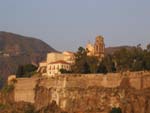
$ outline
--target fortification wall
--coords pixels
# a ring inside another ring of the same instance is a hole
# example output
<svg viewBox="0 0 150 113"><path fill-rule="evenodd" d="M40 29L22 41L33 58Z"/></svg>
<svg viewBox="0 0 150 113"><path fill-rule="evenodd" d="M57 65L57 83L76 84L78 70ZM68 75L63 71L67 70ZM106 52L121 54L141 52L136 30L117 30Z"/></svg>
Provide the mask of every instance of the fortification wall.
<svg viewBox="0 0 150 113"><path fill-rule="evenodd" d="M45 88L49 90L50 94L46 94L49 95L49 101L54 100L58 103L56 104L60 104L60 100L66 100L61 102L63 107L65 106L67 96L65 95L69 95L68 96L75 92L79 89L83 89L85 90L91 88L115 88L120 86L120 85L124 80L125 79L129 81L130 86L138 90L148 88L150 88L150 73L148 72L138 72L130 73L110 73L105 75L101 74L73 75L63 75L51 78L18 78L15 87L15 98L14 96L15 101L22 101L34 103L35 101L35 95L37 95L34 89L36 88L36 86ZM71 89L75 91L74 92L70 92ZM126 84L127 83L123 84L126 85Z"/></svg>
<svg viewBox="0 0 150 113"><path fill-rule="evenodd" d="M34 103L35 92L34 88L35 89L37 82L36 83L37 79L38 78L17 78L17 83L15 84L14 95L14 100L17 102L22 101Z"/></svg>

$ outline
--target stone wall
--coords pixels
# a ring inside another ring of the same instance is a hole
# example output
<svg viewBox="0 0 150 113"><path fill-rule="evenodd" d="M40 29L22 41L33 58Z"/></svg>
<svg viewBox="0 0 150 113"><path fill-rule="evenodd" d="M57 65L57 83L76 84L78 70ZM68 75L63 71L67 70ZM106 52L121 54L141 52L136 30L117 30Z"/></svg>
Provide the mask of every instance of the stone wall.
<svg viewBox="0 0 150 113"><path fill-rule="evenodd" d="M42 107L47 105L53 101L53 100L63 109L71 110L71 104L74 109L80 107L77 105L75 105L80 103L81 105L85 106L87 105L85 104L91 101L93 102L89 103L89 108L87 109L91 109L90 107L93 106L94 103L100 102L100 98L107 93L111 93L106 95L109 96L114 93L117 88L118 92L118 96L119 95L121 99L124 92L123 88L124 89L133 89L138 91L150 88L150 73L148 72L135 72L133 73L130 72L126 73L110 73L105 75L101 74L97 74L73 75L64 75L58 76L51 78L45 78L41 77L37 78L27 78L17 79L17 83L15 86L15 101L22 101L34 103L36 104L37 108L42 108ZM98 108L93 108L93 109L97 109ZM109 102L111 99L110 97ZM84 108L79 108L82 109Z"/></svg>
<svg viewBox="0 0 150 113"><path fill-rule="evenodd" d="M22 101L34 103L35 92L34 88L35 89L37 82L36 83L37 78L17 78L17 83L15 85L14 96L14 100L17 102Z"/></svg>

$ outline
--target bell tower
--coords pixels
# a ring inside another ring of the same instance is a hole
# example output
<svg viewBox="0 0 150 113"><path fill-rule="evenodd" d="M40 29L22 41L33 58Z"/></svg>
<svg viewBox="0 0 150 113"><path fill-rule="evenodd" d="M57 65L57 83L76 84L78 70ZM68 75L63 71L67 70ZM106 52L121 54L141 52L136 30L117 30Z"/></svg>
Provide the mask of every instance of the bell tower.
<svg viewBox="0 0 150 113"><path fill-rule="evenodd" d="M98 57L104 57L104 47L105 49L104 38L101 36L97 36L95 40L94 49L94 55Z"/></svg>

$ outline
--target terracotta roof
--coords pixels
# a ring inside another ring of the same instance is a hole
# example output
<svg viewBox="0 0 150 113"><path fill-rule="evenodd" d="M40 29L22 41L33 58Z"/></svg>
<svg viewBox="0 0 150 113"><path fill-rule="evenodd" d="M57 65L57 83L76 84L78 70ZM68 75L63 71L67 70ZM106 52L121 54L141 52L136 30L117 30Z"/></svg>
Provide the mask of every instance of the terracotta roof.
<svg viewBox="0 0 150 113"><path fill-rule="evenodd" d="M65 64L69 64L70 66L70 63L65 62L67 61L61 60L57 60L59 61L48 63L51 64L59 64L57 63Z"/></svg>

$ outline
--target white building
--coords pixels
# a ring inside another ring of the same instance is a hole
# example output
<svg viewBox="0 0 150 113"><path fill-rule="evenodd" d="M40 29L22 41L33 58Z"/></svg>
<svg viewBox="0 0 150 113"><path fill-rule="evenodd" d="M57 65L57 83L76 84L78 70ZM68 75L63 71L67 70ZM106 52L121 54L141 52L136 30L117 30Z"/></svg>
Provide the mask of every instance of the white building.
<svg viewBox="0 0 150 113"><path fill-rule="evenodd" d="M38 72L42 73L42 75L47 76L53 76L57 74L61 74L60 69L64 69L68 71L71 70L71 66L74 62L75 57L73 52L66 51L62 53L54 52L48 53L47 56L46 61L42 62L39 63L39 67L37 71Z"/></svg>
<svg viewBox="0 0 150 113"><path fill-rule="evenodd" d="M70 63L68 63L62 60L60 60L58 61L49 63L47 66L47 70L46 68L47 72L47 75L50 76L54 76L62 73L59 71L62 69L69 71L71 70L71 66Z"/></svg>
<svg viewBox="0 0 150 113"><path fill-rule="evenodd" d="M37 72L46 73L47 62L45 61L39 63L39 67L37 71Z"/></svg>

